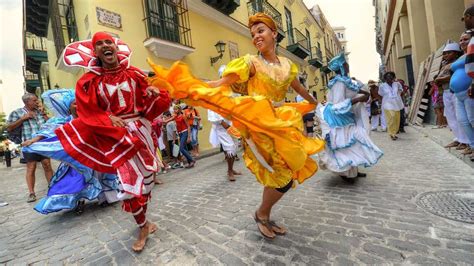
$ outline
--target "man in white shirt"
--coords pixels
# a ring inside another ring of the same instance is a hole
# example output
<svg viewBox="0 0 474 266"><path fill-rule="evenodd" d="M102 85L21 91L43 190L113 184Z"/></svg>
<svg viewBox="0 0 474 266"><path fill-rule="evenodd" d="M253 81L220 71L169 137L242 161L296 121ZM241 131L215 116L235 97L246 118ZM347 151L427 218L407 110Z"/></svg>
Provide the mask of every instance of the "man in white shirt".
<svg viewBox="0 0 474 266"><path fill-rule="evenodd" d="M403 90L403 86L399 82L395 81L396 77L395 73L390 71L385 73L383 77L385 81L379 88L378 94L383 97L382 102L382 108L384 111L388 128L388 133L392 140L397 140L398 138L397 134L399 130L400 122L400 110L404 108L404 105L401 96Z"/></svg>
<svg viewBox="0 0 474 266"><path fill-rule="evenodd" d="M229 181L235 181L235 175L241 175L241 173L234 170L233 168L234 162L236 155L236 145L231 135L227 131L231 126L229 121L228 121L218 114L208 109L208 119L212 124L212 126L209 138L210 143L215 147L221 146L225 154L225 157L228 165L228 169L227 173Z"/></svg>

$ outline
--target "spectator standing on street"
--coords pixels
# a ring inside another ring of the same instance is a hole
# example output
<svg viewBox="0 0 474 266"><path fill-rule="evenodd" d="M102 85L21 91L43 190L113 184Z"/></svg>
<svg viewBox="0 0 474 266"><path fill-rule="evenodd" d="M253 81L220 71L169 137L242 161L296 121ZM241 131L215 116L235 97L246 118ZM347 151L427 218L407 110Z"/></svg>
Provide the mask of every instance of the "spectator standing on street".
<svg viewBox="0 0 474 266"><path fill-rule="evenodd" d="M436 116L436 125L433 129L438 129L446 127L446 120L444 117L444 111L443 96L441 91L440 93L440 89L438 86L435 82L436 81L430 81L428 85L430 89L429 91L429 95L431 96L432 103ZM435 76L436 80L437 76Z"/></svg>
<svg viewBox="0 0 474 266"><path fill-rule="evenodd" d="M450 86L456 98L456 116L461 128L467 136L469 146L461 152L464 155L468 155L472 153L474 148L474 98L468 97L468 92L471 88L472 79L466 72L465 64L468 57L464 55L451 64L451 72L453 73L450 80ZM459 45L465 54L467 51L467 47L472 36L471 31L466 31L461 35Z"/></svg>
<svg viewBox="0 0 474 266"><path fill-rule="evenodd" d="M399 133L405 133L404 127L406 122L406 115L407 99L409 96L409 87L406 85L404 80L402 79L397 79L397 80L402 86L403 90L401 94L401 98L404 106L400 111L400 120Z"/></svg>
<svg viewBox="0 0 474 266"><path fill-rule="evenodd" d="M178 145L179 148L179 142L177 130L176 125L176 123L169 112L166 112L162 115L164 116L164 120L166 125L166 130L169 149L169 153L170 163L173 169L179 168L183 168L182 167L178 159L179 158L179 154L178 153L175 157L173 150L174 152L174 145Z"/></svg>
<svg viewBox="0 0 474 266"><path fill-rule="evenodd" d="M378 92L381 97L382 95L382 107L384 111L388 127L388 131L389 135L392 140L397 140L398 138L397 134L399 130L400 120L400 111L404 106L401 96L403 89L402 85L399 82L395 81L396 77L395 73L390 71L385 73L383 77L385 81L380 87Z"/></svg>
<svg viewBox="0 0 474 266"><path fill-rule="evenodd" d="M25 105L24 107L14 110L9 116L7 122L7 131L10 132L20 127L22 132L22 142L32 139L34 134L36 134L40 129L41 125L45 123L48 118L45 114L38 109L39 105L39 101L37 95L30 93L28 93L22 96L22 100ZM24 153L23 155L27 165L26 178L29 194L27 202L31 202L36 201L36 196L34 188L35 186L35 179L36 163L41 162L47 182L49 183L53 174L50 159L35 153Z"/></svg>
<svg viewBox="0 0 474 266"><path fill-rule="evenodd" d="M241 175L241 173L234 170L233 167L236 155L236 145L232 137L229 133L231 126L230 122L212 110L208 110L208 119L212 124L212 126L209 138L210 143L215 147L221 146L224 152L228 167L227 171L228 181L235 181L235 175Z"/></svg>
<svg viewBox="0 0 474 266"><path fill-rule="evenodd" d="M377 131L379 124L381 125L382 129L382 131L386 131L386 127L385 118L381 108L382 104L382 98L378 93L379 88L378 87L375 81L371 80L368 83L368 84L370 91L370 101L371 129L373 131Z"/></svg>
<svg viewBox="0 0 474 266"><path fill-rule="evenodd" d="M162 134L163 122L162 115L160 115L152 121L152 135L155 147L156 147L156 155L159 159L161 165L158 165L162 168L161 169L158 173L159 174L164 174L168 172L166 171L170 168L168 164L163 160L162 151L165 147L164 143L163 142ZM164 183L159 179L157 177L157 173L154 173L154 182L159 185Z"/></svg>
<svg viewBox="0 0 474 266"><path fill-rule="evenodd" d="M188 106L183 112L187 122L191 130L190 135L191 133L191 137L192 155L195 156L199 156L199 150L198 133L200 128L201 118L199 112L192 106Z"/></svg>
<svg viewBox="0 0 474 266"><path fill-rule="evenodd" d="M187 149L186 144L191 142L190 127L188 123L186 122L185 117L181 109L180 105L174 105L174 113L171 118L164 121L165 124L173 120L176 122L176 126L179 137L179 142L180 152L186 159L188 163L187 168L194 167L195 161Z"/></svg>
<svg viewBox="0 0 474 266"><path fill-rule="evenodd" d="M435 81L443 90L444 116L446 117L448 125L454 135L453 141L445 146L445 148L456 148L456 150L465 150L468 146L468 140L466 135L460 126L456 116L456 107L455 109L456 98L450 87L450 81L452 74L450 69L452 63L458 59L462 54L461 48L458 43L447 43L443 51L443 59L441 68L438 76Z"/></svg>
<svg viewBox="0 0 474 266"><path fill-rule="evenodd" d="M464 50L467 54L465 62L465 70L471 79L471 84L468 89L464 92L460 93L455 93L457 99L456 104L456 113L458 117L458 120L463 128L470 142L471 154L473 149L474 141L474 73L474 40L472 37L472 32L474 28L474 5L472 5L465 10L462 18L463 22L464 20L466 31L467 29L471 37L468 44L468 49ZM474 153L470 159L474 162Z"/></svg>

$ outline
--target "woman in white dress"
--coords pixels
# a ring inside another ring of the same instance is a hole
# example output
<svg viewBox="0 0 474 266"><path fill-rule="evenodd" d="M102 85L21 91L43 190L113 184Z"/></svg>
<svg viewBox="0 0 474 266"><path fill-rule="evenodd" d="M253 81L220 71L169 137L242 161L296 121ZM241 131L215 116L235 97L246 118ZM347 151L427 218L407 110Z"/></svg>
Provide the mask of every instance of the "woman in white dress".
<svg viewBox="0 0 474 266"><path fill-rule="evenodd" d="M369 92L362 90L363 84L352 80L348 75L349 67L343 54L340 54L331 60L328 67L337 74L328 84L329 90L327 97L327 104L318 109L318 113L321 119L322 127L322 134L326 141L325 151L320 156L320 160L321 166L333 172L337 173L345 179L347 178L364 177L367 175L358 171L359 166L369 167L375 165L383 153L371 140L368 134L369 128L363 120L368 117L363 116L360 109L365 109L365 105L356 103L363 103L367 101L369 96Z"/></svg>

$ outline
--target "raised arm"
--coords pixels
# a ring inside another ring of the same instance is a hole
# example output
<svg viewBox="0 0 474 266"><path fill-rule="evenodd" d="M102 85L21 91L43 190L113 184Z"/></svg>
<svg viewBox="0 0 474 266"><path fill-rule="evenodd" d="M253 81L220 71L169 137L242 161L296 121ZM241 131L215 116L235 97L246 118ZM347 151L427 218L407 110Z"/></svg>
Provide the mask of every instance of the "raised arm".
<svg viewBox="0 0 474 266"><path fill-rule="evenodd" d="M306 100L310 103L313 104L317 105L318 103L306 90L301 84L298 79L295 78L292 82L291 85L292 88L300 95Z"/></svg>

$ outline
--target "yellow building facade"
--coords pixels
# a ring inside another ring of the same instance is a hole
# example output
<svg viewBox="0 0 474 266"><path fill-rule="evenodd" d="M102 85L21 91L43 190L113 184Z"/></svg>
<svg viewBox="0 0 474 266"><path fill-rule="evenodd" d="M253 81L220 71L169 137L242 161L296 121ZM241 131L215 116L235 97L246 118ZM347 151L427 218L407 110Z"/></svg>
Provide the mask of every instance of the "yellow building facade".
<svg viewBox="0 0 474 266"><path fill-rule="evenodd" d="M312 16L316 19L322 30L323 38L321 43L321 47L323 61L323 65L326 66L333 57L337 55L343 51L342 46L340 42L335 33L333 28L325 17L324 13L318 5L314 5L310 10ZM335 74L325 67L323 67L323 71L321 76L324 95L327 91L327 85L331 77L333 77Z"/></svg>
<svg viewBox="0 0 474 266"><path fill-rule="evenodd" d="M279 37L278 54L289 58L298 65L301 79L309 91L320 99L324 98L323 80L320 69L323 65L325 45L324 30L301 0L273 1L256 0L252 1L166 0L49 0L38 0L26 3L24 23L25 27L25 79L28 91L39 93L55 87L74 88L77 80L85 71L66 68L59 58L65 46L74 41L88 39L97 31L105 31L125 41L132 50L131 64L145 71L150 69L145 59L150 58L156 63L168 67L177 60L187 63L196 77L206 80L217 79L219 67L233 59L248 53L253 54L257 52L253 45L247 24L249 15L262 11L273 17L279 26ZM207 120L207 110L198 109L202 117L203 129L199 134L199 142L203 150L211 148L208 139L210 126ZM225 43L225 51L220 54L216 48L218 43ZM290 90L286 100L295 101L296 94ZM35 46L31 45L31 40L35 40Z"/></svg>

